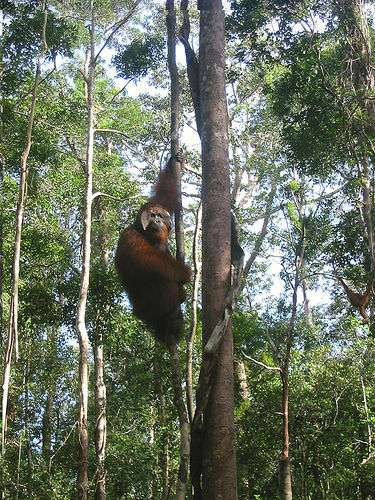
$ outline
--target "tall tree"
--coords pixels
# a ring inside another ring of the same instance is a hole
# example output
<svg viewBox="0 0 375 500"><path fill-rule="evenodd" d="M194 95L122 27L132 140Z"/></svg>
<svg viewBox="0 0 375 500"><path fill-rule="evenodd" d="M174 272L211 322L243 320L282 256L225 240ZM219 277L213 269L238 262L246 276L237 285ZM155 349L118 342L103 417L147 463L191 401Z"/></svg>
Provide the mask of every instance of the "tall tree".
<svg viewBox="0 0 375 500"><path fill-rule="evenodd" d="M200 72L199 76L200 92L202 155L203 174L202 185L202 275L203 343L207 343L215 327L222 319L225 307L224 300L230 286L231 252L230 182L228 158L228 123L225 84L225 54L224 13L221 0L201 0L198 5L200 12L200 37L199 42ZM209 402L204 415L204 430L202 492L205 499L223 498L233 500L237 497L236 478L236 459L234 439L233 342L230 321L220 348Z"/></svg>
<svg viewBox="0 0 375 500"><path fill-rule="evenodd" d="M35 68L35 74L31 91L31 99L27 121L27 126L23 149L20 164L20 176L18 198L17 202L15 236L13 252L12 271L12 285L10 305L8 334L5 353L3 380L2 405L2 434L1 438L2 454L5 450L5 438L8 396L10 380L12 359L14 348L17 360L19 355L18 348L18 329L19 285L22 231L26 201L28 176L28 163L32 142L32 137L37 99L37 94L41 80L42 64L44 56L48 48L46 37L46 32L48 15L47 2L44 0L40 6L43 17L42 26L40 32L40 46L39 53L36 59Z"/></svg>
<svg viewBox="0 0 375 500"><path fill-rule="evenodd" d="M168 65L170 77L170 81L171 129L171 136L170 151L174 170L176 173L176 181L178 204L175 215L176 258L184 263L185 248L184 250L184 237L182 213L181 178L181 162L176 161L176 155L179 149L180 121L180 88L176 58L176 13L174 0L167 0L166 5L167 14L166 18L167 34L168 60ZM182 388L182 382L177 345L173 344L169 348L171 356L171 364L172 368L171 375L174 392L174 397L175 403L178 413L180 433L180 463L176 488L176 500L184 500L186 495L186 490L188 481L188 477L190 454L190 429L187 409L184 398L184 392Z"/></svg>
<svg viewBox="0 0 375 500"><path fill-rule="evenodd" d="M89 341L86 323L86 309L90 276L91 238L92 205L93 185L93 167L95 120L94 97L95 75L95 44L96 24L93 0L90 1L90 22L89 26L90 36L83 73L85 86L87 120L86 125L86 135L85 182L85 191L83 217L82 250L82 262L80 291L76 319L76 327L80 348L79 371L79 415L78 422L79 444L79 473L77 479L77 497L84 500L88 497L88 423L87 419L88 405L88 363Z"/></svg>
<svg viewBox="0 0 375 500"><path fill-rule="evenodd" d="M116 34L132 16L140 0L136 0L124 17L114 24L98 50L96 50L96 35L99 12L93 0L89 2L89 42L86 52L85 64L82 73L84 78L87 118L86 129L86 155L84 165L86 182L85 187L85 196L83 216L84 221L82 239L82 256L81 285L76 320L76 328L80 346L79 377L79 391L80 395L79 406L79 418L78 425L80 461L77 488L79 498L86 499L88 494L88 425L87 421L88 401L88 360L89 340L86 322L86 312L90 275L91 251L91 224L92 220L94 151L95 128L96 112L94 99L95 89L96 68L100 55ZM97 493L101 495L105 493L99 489ZM102 371L96 375L101 378ZM100 355L96 360L101 361ZM105 440L101 443L105 446ZM103 395L103 386L101 390Z"/></svg>
<svg viewBox="0 0 375 500"><path fill-rule="evenodd" d="M108 303L104 303L96 295L94 327L93 325L95 373L95 403L96 411L95 434L96 467L95 480L95 498L98 500L105 500L106 496L106 468L105 463L107 435L107 391L105 381L105 376L104 335L110 307ZM99 226L97 240L97 247L96 249L99 254L99 268L103 275L108 275L109 271L109 230L107 221L106 212L100 197L96 198L96 213ZM106 297L105 292L100 295Z"/></svg>

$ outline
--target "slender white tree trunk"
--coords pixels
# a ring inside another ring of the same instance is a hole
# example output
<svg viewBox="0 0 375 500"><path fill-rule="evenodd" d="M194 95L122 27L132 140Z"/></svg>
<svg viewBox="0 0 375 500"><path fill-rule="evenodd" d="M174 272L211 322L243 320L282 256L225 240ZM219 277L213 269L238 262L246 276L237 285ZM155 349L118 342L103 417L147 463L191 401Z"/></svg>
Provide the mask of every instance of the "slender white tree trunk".
<svg viewBox="0 0 375 500"><path fill-rule="evenodd" d="M88 361L89 341L86 324L86 311L90 274L91 246L92 204L93 182L94 125L95 121L93 93L95 77L95 26L93 0L91 2L90 48L88 53L84 73L85 79L87 117L86 162L86 184L84 208L84 220L82 240L82 263L80 292L76 320L76 327L80 348L79 371L79 417L78 422L79 444L79 471L77 483L77 498L86 500L88 496L88 425L87 421L88 403Z"/></svg>
<svg viewBox="0 0 375 500"><path fill-rule="evenodd" d="M102 316L108 313L109 305L104 308L97 308L97 319L94 334L95 343L94 350L95 374L95 403L96 411L95 434L96 468L95 475L96 479L95 496L96 500L105 500L106 496L106 469L105 465L107 432L107 421L106 417L107 401L105 379L104 346L104 341L103 337L106 323ZM100 197L96 202L98 218L100 226L99 238L99 254L103 272L107 272L109 264L108 239L108 234L105 221L106 217L105 211L102 207Z"/></svg>
<svg viewBox="0 0 375 500"><path fill-rule="evenodd" d="M45 0L42 5L44 16L41 34L41 48L36 63L34 82L31 95L31 101L28 118L27 128L24 147L21 158L20 167L20 178L19 189L16 213L16 220L15 237L13 253L11 292L8 333L7 341L5 350L4 363L2 403L2 430L1 443L2 453L5 453L5 439L7 412L8 397L11 374L11 369L13 350L15 350L16 358L18 360L18 301L19 285L22 227L23 223L27 192L28 160L32 143L32 135L37 97L37 91L40 83L42 60L47 49L46 36L46 29L48 12Z"/></svg>

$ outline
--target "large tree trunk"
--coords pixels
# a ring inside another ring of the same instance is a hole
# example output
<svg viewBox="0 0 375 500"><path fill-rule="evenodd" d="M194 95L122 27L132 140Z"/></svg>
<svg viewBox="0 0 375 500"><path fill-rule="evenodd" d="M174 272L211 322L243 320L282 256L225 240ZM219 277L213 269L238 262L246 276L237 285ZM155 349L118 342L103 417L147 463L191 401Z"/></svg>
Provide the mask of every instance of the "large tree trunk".
<svg viewBox="0 0 375 500"><path fill-rule="evenodd" d="M88 425L87 421L88 399L88 359L89 341L85 319L90 273L91 243L92 200L93 178L94 125L94 104L93 100L95 65L95 30L93 1L91 1L90 49L87 58L85 70L86 101L87 117L86 161L85 167L86 181L84 213L84 225L82 239L82 263L80 292L76 320L76 328L80 347L79 370L79 417L78 422L79 444L79 472L77 480L77 495L79 499L86 500L88 495Z"/></svg>
<svg viewBox="0 0 375 500"><path fill-rule="evenodd" d="M207 342L216 325L222 320L224 308L224 300L230 284L231 252L230 181L229 177L228 156L227 108L225 88L224 14L220 0L207 0L199 2L200 16L200 84L202 139L202 157L203 169L202 202L203 215L202 224L202 274L203 342ZM208 405L204 415L203 474L203 498L207 500L222 498L226 500L233 500L237 498L236 478L236 461L234 441L234 424L233 411L234 407L233 380L233 342L230 321L221 345L216 366L213 385Z"/></svg>

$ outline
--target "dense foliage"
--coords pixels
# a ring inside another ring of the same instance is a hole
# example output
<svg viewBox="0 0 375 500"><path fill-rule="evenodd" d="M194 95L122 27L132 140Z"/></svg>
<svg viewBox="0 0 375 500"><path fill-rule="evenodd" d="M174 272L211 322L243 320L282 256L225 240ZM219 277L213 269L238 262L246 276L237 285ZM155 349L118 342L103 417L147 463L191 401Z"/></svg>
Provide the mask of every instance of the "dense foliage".
<svg viewBox="0 0 375 500"><path fill-rule="evenodd" d="M289 424L292 485L295 498L368 499L375 490L375 310L372 296L367 307L368 323L350 303L338 278L343 278L355 291L363 293L375 274L371 229L374 216L375 116L372 106L375 90L362 75L374 70L374 8L368 4L363 19L353 18L349 0L269 1L234 0L227 18L228 52L228 89L232 198L248 266L234 316L238 482L240 499L275 499L278 494L278 463L282 449L282 366L289 376ZM170 379L170 358L133 316L112 264L118 233L133 217L168 156L170 118L163 5L159 2L145 2L116 30L134 3L107 1L95 2L96 48L106 45L96 61L95 92L94 192L90 281L86 320L92 349L103 334L105 368L107 431L106 470L108 498L172 499L178 468L178 423ZM19 290L19 359L13 356L6 423L6 441L0 464L0 488L5 498L71 498L75 493L78 464L77 419L77 386L78 346L75 324L80 282L87 128L85 84L82 76L89 39L89 2L45 2L48 15L28 163L27 194L22 233ZM43 1L2 2L0 163L1 169L0 281L2 360L7 348L15 226L21 163L44 22ZM183 175L187 259L192 265L200 183L199 140L191 125L193 113L183 62L179 61L182 90L183 138L188 166ZM90 351L89 437L90 493L95 489L95 350ZM200 300L198 296L198 321L193 356L193 372L196 380L200 361ZM193 327L194 315L191 286L185 308L186 332ZM358 22L367 38L367 61L351 26ZM186 343L183 339L180 351L182 365ZM192 16L193 36L197 27Z"/></svg>

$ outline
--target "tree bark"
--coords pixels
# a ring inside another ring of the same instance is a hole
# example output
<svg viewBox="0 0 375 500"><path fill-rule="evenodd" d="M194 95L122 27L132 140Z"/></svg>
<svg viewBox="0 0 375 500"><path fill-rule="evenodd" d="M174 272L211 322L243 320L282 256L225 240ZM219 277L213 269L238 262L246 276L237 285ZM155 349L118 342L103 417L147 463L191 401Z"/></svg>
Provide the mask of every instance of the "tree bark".
<svg viewBox="0 0 375 500"><path fill-rule="evenodd" d="M182 213L181 178L181 163L176 161L175 157L179 147L180 111L180 90L176 60L176 14L174 0L167 0L166 5L167 14L166 19L168 41L168 66L170 75L171 89L171 96L170 100L171 112L171 155L176 176L177 197L178 201L175 216L176 259L184 263L185 258L184 243L184 233ZM186 491L189 473L190 447L190 428L187 410L184 399L184 392L182 389L182 378L179 363L178 349L176 345L170 346L172 384L174 392L174 399L178 414L180 435L180 460L179 469L176 487L176 500L184 500L186 495Z"/></svg>
<svg viewBox="0 0 375 500"><path fill-rule="evenodd" d="M106 469L105 465L107 433L107 420L106 416L107 402L105 379L104 346L104 336L106 321L104 317L108 314L109 304L103 308L98 308L96 312L97 316L94 333L94 353L95 375L95 407L96 411L95 434L96 467L95 478L96 485L95 490L95 498L98 500L105 500L106 496ZM108 237L107 224L105 223L106 215L101 203L101 199L97 197L97 212L99 224L98 246L100 262L103 272L108 272L109 262Z"/></svg>
<svg viewBox="0 0 375 500"><path fill-rule="evenodd" d="M176 500L184 500L186 495L186 491L188 479L190 452L190 428L186 406L184 401L181 380L181 375L179 367L179 361L177 345L175 344L170 346L172 384L174 392L174 402L178 412L180 432L180 461L175 496Z"/></svg>
<svg viewBox="0 0 375 500"><path fill-rule="evenodd" d="M176 172L176 178L178 205L175 214L175 227L177 249L176 258L184 263L184 235L182 219L181 184L181 164L176 162L174 158L180 147L179 141L180 121L180 88L178 74L178 70L176 62L176 14L174 0L166 0L166 6L167 14L166 18L167 34L168 60L168 66L170 77L170 97L171 121L170 154L174 163L173 167Z"/></svg>
<svg viewBox="0 0 375 500"><path fill-rule="evenodd" d="M281 500L292 500L292 484L289 445L290 447L289 428L289 372L291 356L291 352L293 344L295 324L297 315L297 295L300 284L300 275L304 265L304 256L306 244L304 226L302 226L300 240L297 246L295 261L295 273L293 286L292 303L292 310L290 319L285 336L285 352L280 370L280 376L282 384L282 405L283 431L283 445L279 460L279 492ZM299 207L299 212L302 216L302 201Z"/></svg>
<svg viewBox="0 0 375 500"><path fill-rule="evenodd" d="M241 360L235 360L234 363L234 370L237 380L238 383L240 396L243 401L248 401L249 399L249 389L247 379L246 371L244 362Z"/></svg>
<svg viewBox="0 0 375 500"><path fill-rule="evenodd" d="M32 488L33 466L31 444L31 440L29 428L30 409L29 408L29 386L30 364L29 360L30 358L30 346L27 350L24 372L25 373L24 378L24 426L25 444L27 455L27 491L29 498L32 496Z"/></svg>
<svg viewBox="0 0 375 500"><path fill-rule="evenodd" d="M95 435L96 467L96 489L95 498L98 500L105 500L106 496L106 470L105 466L106 444L107 432L106 409L107 404L106 393L106 387L104 379L104 357L103 334L101 330L96 332L94 353L95 363L95 400L96 412Z"/></svg>
<svg viewBox="0 0 375 500"><path fill-rule="evenodd" d="M203 181L202 186L202 263L202 277L203 341L205 345L215 327L222 319L225 305L224 300L230 285L231 249L230 184L228 162L228 152L227 107L225 89L224 13L222 7L221 0L199 1L200 17L200 102L201 110ZM202 484L203 498L233 500L237 498L236 477L236 461L234 441L234 421L233 417L234 403L233 376L233 343L230 320L226 332L221 344L215 370L213 386L204 416L204 439L202 463L203 479ZM195 494L199 495L200 491L195 489Z"/></svg>
<svg viewBox="0 0 375 500"><path fill-rule="evenodd" d="M199 245L199 239L201 228L202 210L201 203L197 209L195 229L193 241L193 264L194 268L193 289L191 308L191 324L190 331L187 342L186 363L186 388L187 402L189 417L189 421L192 422L194 413L193 386L193 351L194 341L196 333L198 321L198 301L199 287L201 272L201 266L198 249Z"/></svg>
<svg viewBox="0 0 375 500"><path fill-rule="evenodd" d="M291 472L289 450L289 358L289 354L283 367L280 372L282 383L282 407L283 429L283 447L279 461L279 482L280 498L283 500L292 500L292 493Z"/></svg>
<svg viewBox="0 0 375 500"><path fill-rule="evenodd" d="M166 416L166 405L163 385L162 384L162 379L159 366L163 355L161 345L160 347L157 343L154 352L153 368L154 376L154 390L156 398L158 402L158 416L160 431L160 443L158 456L159 468L159 473L162 490L160 500L168 500L170 488L169 481L169 433L167 429Z"/></svg>
<svg viewBox="0 0 375 500"><path fill-rule="evenodd" d="M90 273L91 243L92 201L93 179L94 126L95 121L93 96L95 76L95 25L93 0L91 0L90 46L87 56L84 73L85 77L87 120L86 154L85 169L86 182L84 208L84 220L82 240L82 263L80 291L76 320L76 329L80 347L79 370L79 414L78 423L79 445L79 471L77 481L77 495L79 499L86 500L88 496L88 424L87 420L88 402L88 359L89 341L86 324L86 310Z"/></svg>
<svg viewBox="0 0 375 500"><path fill-rule="evenodd" d="M5 338L4 318L3 307L4 272L4 219L2 209L0 215L0 341L1 349L3 349L3 345ZM2 152L0 150L0 193L3 194L4 182L5 158ZM0 144L3 144L4 140L3 104L2 98L0 101ZM3 52L0 47L0 81L2 80L3 68ZM0 39L2 39L3 33L3 16L1 11L0 13Z"/></svg>
<svg viewBox="0 0 375 500"><path fill-rule="evenodd" d="M302 288L303 298L303 305L304 315L306 322L306 323L309 328L313 328L314 326L313 318L311 312L309 301L307 293L307 287L306 280L302 280L301 284Z"/></svg>

